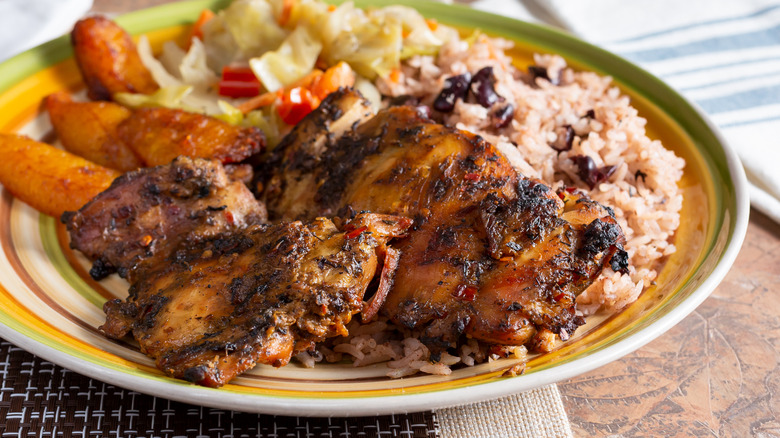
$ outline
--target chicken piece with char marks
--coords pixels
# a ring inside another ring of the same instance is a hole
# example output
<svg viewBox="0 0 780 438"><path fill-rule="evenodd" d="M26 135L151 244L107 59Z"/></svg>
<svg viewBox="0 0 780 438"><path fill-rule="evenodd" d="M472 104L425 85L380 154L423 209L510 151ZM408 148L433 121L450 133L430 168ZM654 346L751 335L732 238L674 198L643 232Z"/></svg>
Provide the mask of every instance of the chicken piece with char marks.
<svg viewBox="0 0 780 438"><path fill-rule="evenodd" d="M269 193L278 191L280 186L285 186L285 196L265 196L265 201L273 204L270 208L276 211L285 211L285 217L307 216L307 209L313 207L316 183L314 170L321 165L320 158L325 151L333 147L333 143L351 129L373 116L373 112L369 103L363 99L361 95L349 89L343 88L333 93L321 103L319 107L297 125L293 131L284 137L271 156L260 165L265 171L257 175L262 188L263 182L273 184L272 188L265 188ZM285 172L275 173L275 180L269 181L265 178L266 174L272 173L277 166L285 166Z"/></svg>
<svg viewBox="0 0 780 438"><path fill-rule="evenodd" d="M265 188L264 197L272 219L310 218L322 215L348 215L363 211L410 216L415 222L409 237L393 245L401 252L393 284L381 310L395 322L422 332L421 337L435 352L455 345L461 335L468 335L490 343L508 345L533 344L541 351L550 348L543 340L552 332L565 339L584 321L576 315L574 300L598 275L608 262L617 270L626 269L621 230L608 210L577 193L555 192L541 182L520 177L497 148L475 135L434 123L411 107L392 107L334 140L318 155L306 150L295 129L273 154L272 165L260 172ZM326 98L327 105L336 105L353 91ZM304 168L293 158L305 153L309 157ZM302 179L295 176L307 171L311 176ZM299 209L286 208L294 203Z"/></svg>
<svg viewBox="0 0 780 438"><path fill-rule="evenodd" d="M330 337L347 334L346 326L354 315L363 309L363 296L376 271L378 258L388 240L404 233L412 220L387 215L363 214L358 216L341 231L329 219L319 218L305 224L297 221L254 226L197 245L183 245L163 263L142 266L143 273L132 286L127 303L117 300L106 303L107 322L101 329L110 337L121 338L131 331L144 353L155 359L157 366L169 375L207 386L220 386L259 363L282 366L288 363L292 355L313 348L315 343Z"/></svg>
<svg viewBox="0 0 780 438"><path fill-rule="evenodd" d="M241 181L231 181L223 166L216 161L180 157L168 165L126 173L115 180L112 185L76 212L67 212L61 217L71 235L71 247L80 251L94 262L90 274L97 280L115 271L131 280L129 276L141 261L152 258L152 263L166 258L184 242L201 241L266 220L266 210Z"/></svg>

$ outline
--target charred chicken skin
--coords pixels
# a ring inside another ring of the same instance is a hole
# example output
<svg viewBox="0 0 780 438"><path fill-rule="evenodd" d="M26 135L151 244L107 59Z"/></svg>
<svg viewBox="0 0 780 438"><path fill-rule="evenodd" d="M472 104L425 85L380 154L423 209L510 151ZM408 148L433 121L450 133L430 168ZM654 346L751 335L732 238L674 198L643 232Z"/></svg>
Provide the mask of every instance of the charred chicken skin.
<svg viewBox="0 0 780 438"><path fill-rule="evenodd" d="M129 172L116 179L111 186L76 212L67 212L61 217L71 236L71 247L80 251L94 261L90 273L94 279L100 279L116 271L126 279L141 261L148 259L164 260L184 242L202 241L251 224L266 222L266 211L242 182L231 180L222 165L216 161L180 157L168 165Z"/></svg>
<svg viewBox="0 0 780 438"><path fill-rule="evenodd" d="M476 135L433 123L413 107L391 107L338 138L331 138L322 151L311 151L295 130L276 149L268 167L260 173L264 179L264 197L272 219L312 218L322 215L350 215L360 211L405 215L415 220L408 237L394 245L401 252L393 284L381 310L396 323L422 331L421 337L433 350L452 347L463 334L494 344L517 345L529 343L538 350L548 350L550 333L565 339L584 321L576 315L574 298L592 283L607 263L615 270L626 270L626 256L622 248L623 234L608 209L575 192L555 192L541 182L519 176L499 150ZM354 98L354 92L342 91L323 101L323 108L339 107L347 98ZM308 117L323 117L316 111Z"/></svg>
<svg viewBox="0 0 780 438"><path fill-rule="evenodd" d="M330 96L283 140L263 166L255 180L275 224L265 224L266 211L244 185L250 174L237 167L229 174L219 162L179 157L172 164L127 173L79 211L62 215L72 236L72 246L95 260L91 273L97 279L115 270L132 283L129 298L105 303L106 321L100 330L117 339L132 333L142 349L166 374L208 386L220 386L258 363L282 366L296 353L309 350L328 337L346 334L345 326L360 310L368 320L380 311L399 324L417 331L434 353L454 346L465 335L496 345L530 345L538 351L549 351L552 337L568 338L583 321L576 313L575 298L608 266L615 271L627 270L627 256L622 247L624 237L610 210L575 190L553 190L541 182L519 176L500 152L480 137L433 122L413 107L393 107L372 117L368 104L354 91L342 90ZM378 291L367 307L362 299L379 266L383 265ZM340 227L322 216L338 216L351 221Z"/></svg>
<svg viewBox="0 0 780 438"><path fill-rule="evenodd" d="M218 387L259 363L281 366L287 364L293 354L313 348L315 343L347 332L345 327L354 315L363 309L363 296L376 271L378 258L388 240L403 233L411 223L407 218L362 213L340 230L330 220L321 218L305 224L297 221L270 225L258 225L195 245L184 245L164 263L141 265L143 272L132 286L126 303L117 300L106 303L107 323L101 328L108 336L120 338L131 332L140 344L142 352L155 359L157 366L169 375L207 386Z"/></svg>

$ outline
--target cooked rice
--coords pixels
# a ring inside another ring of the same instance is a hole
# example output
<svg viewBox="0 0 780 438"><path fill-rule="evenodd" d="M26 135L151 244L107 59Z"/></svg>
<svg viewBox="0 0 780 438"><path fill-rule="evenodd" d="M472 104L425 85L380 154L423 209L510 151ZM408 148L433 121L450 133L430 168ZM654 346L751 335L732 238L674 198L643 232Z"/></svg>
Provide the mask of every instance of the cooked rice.
<svg viewBox="0 0 780 438"><path fill-rule="evenodd" d="M576 72L567 67L562 57L551 55L535 55L535 64L546 69L550 81L536 78L516 69L504 51L512 46L511 42L482 36L470 45L464 41L454 41L444 46L438 56L416 56L403 62L399 81L378 80L377 87L386 96L413 95L430 106L449 77L491 66L496 78L496 92L515 107L514 117L508 127L497 129L491 125L489 110L476 103L457 101L453 112L446 116L445 123L479 134L499 148L522 175L543 180L554 187L575 186L585 191L595 200L612 208L627 240L625 248L630 258L630 274L622 274L607 268L577 300L579 310L584 316L598 311L615 312L632 303L657 276L657 270L664 258L676 251L671 239L679 224L682 194L678 184L685 162L657 141L646 137L645 121L610 79L590 72ZM387 361L390 377L403 377L420 372L447 375L453 365L469 366L503 357L525 358L527 351L523 346L492 347L470 338L460 346L456 356L444 353L433 361L429 350L414 333L383 320L366 325L350 324L350 337L333 340L312 355L305 353L298 359L306 366L313 366L317 359L335 363L349 357L355 367ZM591 189L577 176L577 169L570 157L578 155L591 157L597 166L613 165L617 168L608 180ZM550 147L569 125L576 133L571 150L560 152ZM522 372L521 366L511 372Z"/></svg>

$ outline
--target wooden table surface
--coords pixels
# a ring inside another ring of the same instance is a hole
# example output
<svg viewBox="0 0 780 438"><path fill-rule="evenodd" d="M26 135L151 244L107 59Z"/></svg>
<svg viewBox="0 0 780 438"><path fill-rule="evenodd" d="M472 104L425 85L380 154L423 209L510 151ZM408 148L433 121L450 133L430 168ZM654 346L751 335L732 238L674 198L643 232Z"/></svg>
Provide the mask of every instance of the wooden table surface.
<svg viewBox="0 0 780 438"><path fill-rule="evenodd" d="M699 308L671 330L634 353L591 372L558 384L575 436L689 436L780 437L780 226L753 209L745 242L733 267L722 283ZM172 1L168 0L94 0L93 12L121 13Z"/></svg>
<svg viewBox="0 0 780 438"><path fill-rule="evenodd" d="M756 210L752 210L745 242L732 269L710 297L690 315L668 332L632 354L593 371L558 384L575 436L657 436L780 437L780 226Z"/></svg>

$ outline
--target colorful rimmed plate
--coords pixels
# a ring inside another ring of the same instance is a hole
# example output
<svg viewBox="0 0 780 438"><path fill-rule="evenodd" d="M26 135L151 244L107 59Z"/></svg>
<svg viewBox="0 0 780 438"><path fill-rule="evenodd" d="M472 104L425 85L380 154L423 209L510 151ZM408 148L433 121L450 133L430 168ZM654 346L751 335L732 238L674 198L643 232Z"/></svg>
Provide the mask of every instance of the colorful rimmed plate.
<svg viewBox="0 0 780 438"><path fill-rule="evenodd" d="M410 0L391 1L416 7L425 15L462 28L479 28L518 42L514 55L519 65L529 64L533 52L559 53L576 68L611 75L648 121L648 132L688 161L681 185L685 196L681 226L675 239L678 249L661 272L656 285L645 292L638 301L616 316L593 318L561 350L531 359L526 374L511 379L500 375L515 363L508 359L456 370L449 377L417 376L394 380L384 377L384 365L357 369L347 365L323 365L310 370L294 365L276 369L262 365L220 389L202 388L166 377L132 344L107 340L95 328L103 322L102 303L108 298L125 296L127 285L115 277L99 284L88 279L85 260L67 248L67 237L55 219L40 215L2 190L0 199L0 336L46 359L80 373L122 387L180 401L228 409L290 415L339 416L418 411L493 398L547 384L588 371L631 352L669 329L699 305L722 279L735 258L744 237L749 209L745 178L738 160L702 114L658 79L618 57L559 32L462 7ZM62 90L78 91L82 86L65 37L15 57L0 66L0 132L20 131L42 139L50 132L46 116L40 114L40 100L51 92ZM182 38L203 7L217 9L227 2L218 0L202 0L162 6L126 15L117 20L132 33L147 33L154 46L167 39ZM391 4L380 0L357 1L358 6Z"/></svg>

